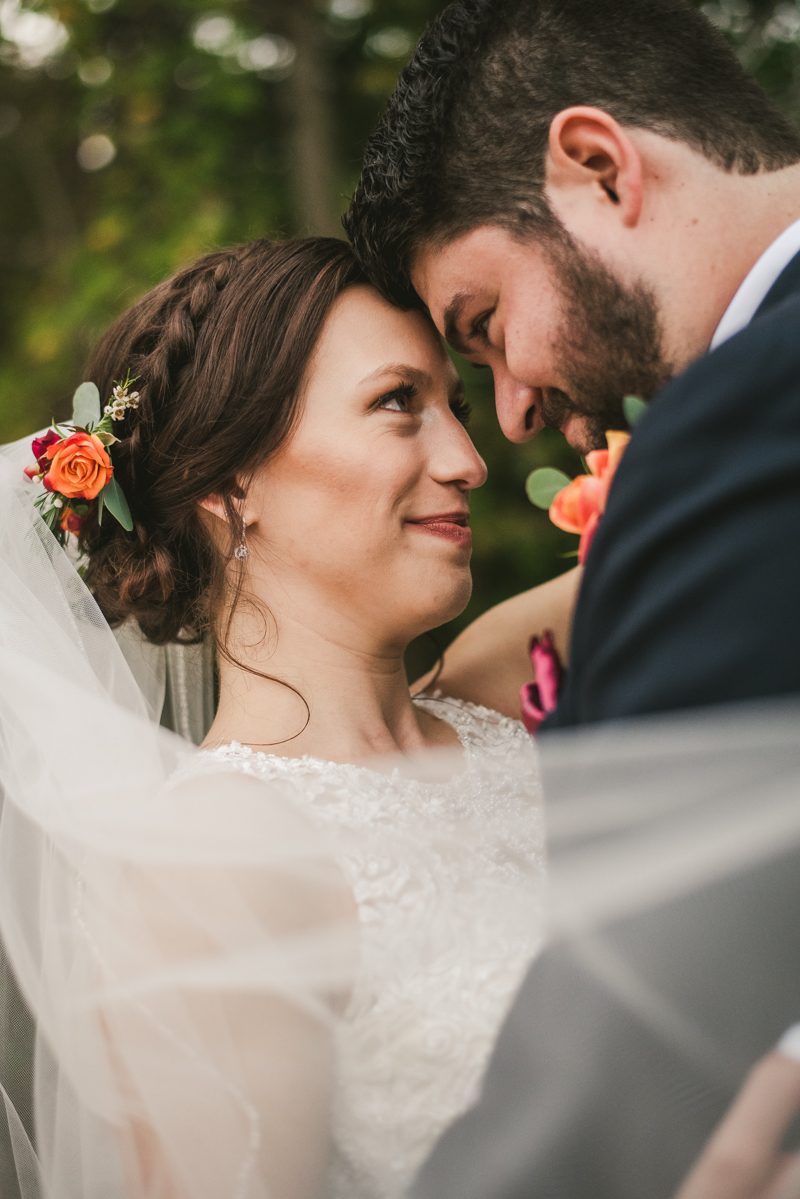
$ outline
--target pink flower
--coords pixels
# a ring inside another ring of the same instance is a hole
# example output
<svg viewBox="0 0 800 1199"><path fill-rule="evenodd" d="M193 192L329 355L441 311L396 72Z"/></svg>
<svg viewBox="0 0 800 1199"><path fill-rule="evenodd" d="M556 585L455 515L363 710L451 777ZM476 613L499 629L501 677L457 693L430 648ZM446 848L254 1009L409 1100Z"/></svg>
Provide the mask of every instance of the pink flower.
<svg viewBox="0 0 800 1199"><path fill-rule="evenodd" d="M50 463L47 451L50 446L60 443L63 439L55 430L51 429L43 436L34 438L32 442L32 452L37 462L24 468L24 473L31 482L48 471Z"/></svg>
<svg viewBox="0 0 800 1199"><path fill-rule="evenodd" d="M528 732L534 735L548 714L556 708L563 675L561 663L553 642L552 631L546 630L541 638L533 637L530 644L529 650L536 681L523 685L520 695L522 720Z"/></svg>
<svg viewBox="0 0 800 1199"><path fill-rule="evenodd" d="M41 470L45 470L49 464L46 453L49 446L61 441L62 437L55 430L51 429L42 437L33 438L32 449L34 457L39 464Z"/></svg>
<svg viewBox="0 0 800 1199"><path fill-rule="evenodd" d="M584 562L606 504L608 492L615 473L630 439L630 433L610 430L606 432L607 449L592 451L585 457L590 473L578 476L555 496L549 510L550 519L558 528L581 535L578 558L580 565Z"/></svg>
<svg viewBox="0 0 800 1199"><path fill-rule="evenodd" d="M69 506L65 506L59 521L59 526L63 531L77 534L80 530L84 518L72 510Z"/></svg>

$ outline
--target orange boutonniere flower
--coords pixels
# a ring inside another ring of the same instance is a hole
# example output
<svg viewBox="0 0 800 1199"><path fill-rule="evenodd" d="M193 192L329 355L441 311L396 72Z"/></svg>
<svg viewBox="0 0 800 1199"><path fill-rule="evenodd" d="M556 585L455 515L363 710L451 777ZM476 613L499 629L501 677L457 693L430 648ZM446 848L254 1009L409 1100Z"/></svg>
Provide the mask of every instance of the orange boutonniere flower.
<svg viewBox="0 0 800 1199"><path fill-rule="evenodd" d="M605 508L610 485L630 438L630 433L611 430L606 433L608 449L592 451L585 458L590 473L578 476L556 494L549 508L550 519L558 527L565 531L580 534L578 560L582 565L588 553L593 537Z"/></svg>
<svg viewBox="0 0 800 1199"><path fill-rule="evenodd" d="M606 434L607 449L589 452L585 460L588 472L571 480L562 471L547 467L532 471L526 482L526 491L531 502L538 507L548 510L551 521L559 528L581 536L577 553L579 563L583 564L606 506L609 490L618 466L630 441L631 433L610 429ZM536 681L522 686L520 698L522 720L529 732L535 734L544 720L557 706L563 672L551 633L548 629L543 635L532 639L529 650ZM646 404L636 396L626 396L623 405L624 415L630 427L634 427L646 411Z"/></svg>
<svg viewBox="0 0 800 1199"><path fill-rule="evenodd" d="M526 482L526 490L529 498L534 505L548 510L551 521L562 530L580 535L580 541L577 553L579 563L584 564L595 533L605 509L609 490L616 471L631 437L629 432L610 430L605 433L608 448L589 452L585 460L588 472L571 480L562 471L551 468L541 468L532 472ZM626 396L623 405L624 413L630 427L634 427L646 411L646 404L636 396Z"/></svg>

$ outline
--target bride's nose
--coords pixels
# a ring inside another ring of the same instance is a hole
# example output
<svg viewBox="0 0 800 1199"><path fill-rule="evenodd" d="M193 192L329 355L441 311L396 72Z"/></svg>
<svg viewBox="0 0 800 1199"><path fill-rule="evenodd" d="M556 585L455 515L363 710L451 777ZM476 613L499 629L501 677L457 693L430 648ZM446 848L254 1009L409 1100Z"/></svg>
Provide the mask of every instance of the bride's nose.
<svg viewBox="0 0 800 1199"><path fill-rule="evenodd" d="M453 483L470 490L480 487L485 483L488 474L486 464L476 450L465 428L454 421L447 429L442 428L430 447L430 473L437 482L445 484Z"/></svg>

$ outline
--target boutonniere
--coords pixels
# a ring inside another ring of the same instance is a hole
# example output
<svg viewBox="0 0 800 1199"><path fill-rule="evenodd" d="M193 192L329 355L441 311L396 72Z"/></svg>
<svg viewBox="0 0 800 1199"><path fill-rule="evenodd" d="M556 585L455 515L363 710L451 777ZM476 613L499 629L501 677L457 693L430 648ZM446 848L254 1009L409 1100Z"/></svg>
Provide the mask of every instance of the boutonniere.
<svg viewBox="0 0 800 1199"><path fill-rule="evenodd" d="M608 493L616 471L630 440L631 433L617 430L609 430L605 433L608 448L589 452L584 459L588 472L572 479L555 468L541 468L531 472L526 481L526 491L529 499L535 506L548 510L551 522L564 531L581 535L576 557L580 565L584 563L606 505ZM627 396L624 402L625 417L632 428L646 409L644 402L637 397Z"/></svg>
<svg viewBox="0 0 800 1199"><path fill-rule="evenodd" d="M605 508L609 489L615 473L630 440L630 432L610 430L606 432L607 449L589 452L584 459L588 472L573 479L553 468L541 468L532 472L526 480L526 493L533 504L549 511L550 520L562 530L581 535L577 555L579 563L583 565ZM541 637L533 637L528 648L536 681L523 685L520 696L522 722L533 736L548 715L556 708L563 678L563 670L550 630L546 630ZM628 396L624 402L624 414L632 429L646 410L646 404L638 397Z"/></svg>
<svg viewBox="0 0 800 1199"><path fill-rule="evenodd" d="M70 532L77 535L93 504L97 505L98 522L102 522L105 509L129 532L133 527L129 506L116 478L109 450L119 440L113 432L113 422L123 420L127 410L138 408L139 393L131 390L134 380L128 375L125 380L115 384L112 395L101 416L99 391L94 383L84 382L74 394L72 421L53 425L44 435L33 440L32 449L35 462L23 471L30 481L41 483L44 491L34 502L42 518L63 547Z"/></svg>

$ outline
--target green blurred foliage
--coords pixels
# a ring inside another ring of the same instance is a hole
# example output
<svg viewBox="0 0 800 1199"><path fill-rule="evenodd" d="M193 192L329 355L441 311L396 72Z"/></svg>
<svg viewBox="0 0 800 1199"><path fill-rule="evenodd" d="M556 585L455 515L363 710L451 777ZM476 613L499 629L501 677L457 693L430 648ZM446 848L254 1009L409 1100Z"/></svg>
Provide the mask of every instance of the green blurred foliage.
<svg viewBox="0 0 800 1199"><path fill-rule="evenodd" d="M14 440L66 411L88 349L101 330L142 292L194 257L214 247L259 236L339 231L339 217L357 178L362 148L418 35L443 3L432 0L0 0L0 420L0 441ZM570 567L576 539L560 532L524 498L524 478L533 467L552 464L573 475L581 466L560 435L547 431L525 446L510 445L499 432L492 400L491 377L462 366L473 411L472 434L490 469L490 481L473 499L475 593L465 616L443 631L445 639L485 607ZM768 91L795 116L800 115L800 4L773 0L716 0L703 9L725 32Z"/></svg>
<svg viewBox="0 0 800 1199"><path fill-rule="evenodd" d="M39 16L55 18L70 36L62 52L38 66L25 65L38 51L10 40L26 34L13 0L3 0L0 75L0 260L3 270L0 376L0 439L17 437L62 404L79 377L82 360L99 331L130 301L172 271L209 248L258 236L310 231L301 216L307 193L292 176L303 119L295 110L291 70L248 68L240 60L256 38L286 36L304 0L276 4L254 0L61 0L24 6ZM329 161L320 162L316 173L328 177L330 218L319 231L341 233L337 219L356 178L363 143L394 84L398 68L435 6L416 0L403 3L331 0L329 12L311 10L323 76L319 87L329 111ZM87 139L108 138L116 151L112 162L98 169L82 169L77 158ZM215 16L233 30L216 50L197 48L193 38L199 23ZM336 17L362 9L365 17ZM383 55L370 49L376 38ZM385 56L395 48L401 59Z"/></svg>

